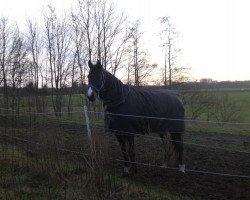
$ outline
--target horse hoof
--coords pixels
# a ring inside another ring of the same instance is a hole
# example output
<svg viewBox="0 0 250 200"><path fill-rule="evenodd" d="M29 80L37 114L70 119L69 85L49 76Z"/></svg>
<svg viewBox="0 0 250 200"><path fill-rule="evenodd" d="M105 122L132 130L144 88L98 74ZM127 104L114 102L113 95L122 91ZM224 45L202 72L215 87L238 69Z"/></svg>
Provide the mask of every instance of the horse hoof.
<svg viewBox="0 0 250 200"><path fill-rule="evenodd" d="M183 173L185 173L185 164L181 165L179 165L179 171Z"/></svg>
<svg viewBox="0 0 250 200"><path fill-rule="evenodd" d="M163 168L167 168L168 166L167 162L164 162L162 166Z"/></svg>

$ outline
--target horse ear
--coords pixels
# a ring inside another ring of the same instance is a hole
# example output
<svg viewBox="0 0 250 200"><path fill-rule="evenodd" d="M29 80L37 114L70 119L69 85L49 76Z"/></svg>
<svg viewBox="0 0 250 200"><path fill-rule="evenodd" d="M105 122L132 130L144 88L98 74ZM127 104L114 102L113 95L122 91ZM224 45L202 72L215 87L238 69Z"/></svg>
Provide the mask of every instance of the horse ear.
<svg viewBox="0 0 250 200"><path fill-rule="evenodd" d="M103 68L102 67L100 60L97 60L97 64L95 65L99 68Z"/></svg>
<svg viewBox="0 0 250 200"><path fill-rule="evenodd" d="M89 69L90 68L94 67L93 66L92 62L91 61L90 59L88 62Z"/></svg>

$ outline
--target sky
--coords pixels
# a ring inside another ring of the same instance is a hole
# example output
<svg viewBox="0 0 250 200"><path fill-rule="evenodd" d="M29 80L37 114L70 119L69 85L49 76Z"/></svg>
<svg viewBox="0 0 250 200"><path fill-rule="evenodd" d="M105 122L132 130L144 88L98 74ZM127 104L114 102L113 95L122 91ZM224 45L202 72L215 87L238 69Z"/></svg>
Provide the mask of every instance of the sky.
<svg viewBox="0 0 250 200"><path fill-rule="evenodd" d="M164 56L159 46L159 39L157 35L159 31L159 25L158 18L164 16L170 16L170 19L176 30L180 33L178 46L183 50L180 56L180 65L192 68L189 75L193 80L198 80L202 78L211 78L218 81L235 80L250 80L250 11L249 13L250 4L250 0L113 0L119 10L124 11L130 20L140 20L142 24L142 30L144 34L144 41L145 47L149 49L151 61L161 64ZM39 18L43 5L50 3L55 6L58 10L62 9L69 10L72 4L74 4L75 0L0 0L0 16L7 16L12 20L16 20L19 26L25 24L27 16L34 18Z"/></svg>

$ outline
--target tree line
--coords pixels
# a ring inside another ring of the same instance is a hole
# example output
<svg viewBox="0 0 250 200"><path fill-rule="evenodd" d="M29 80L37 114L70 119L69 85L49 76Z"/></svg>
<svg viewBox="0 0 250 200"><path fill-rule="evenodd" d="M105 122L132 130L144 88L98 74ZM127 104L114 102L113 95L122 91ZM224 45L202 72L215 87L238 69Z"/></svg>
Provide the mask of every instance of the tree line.
<svg viewBox="0 0 250 200"><path fill-rule="evenodd" d="M48 87L54 112L59 114L62 110L62 103L64 93L62 89L67 88L69 111L72 103L72 95L75 91L73 86L77 85L84 90L87 79L87 61L99 59L105 69L115 75L119 72L123 73L125 82L132 85L140 86L146 83L154 70L160 67L155 63L150 63L148 52L143 45L142 40L143 36L140 20L130 22L124 13L119 11L113 3L109 3L105 0L78 0L72 8L70 12L57 13L56 8L51 5L46 6L43 10L41 19L38 22L31 18L27 19L25 31L21 31L17 23L13 22L5 16L0 17L0 68L1 106L7 109L12 108L20 108L20 98L25 92L20 88L26 88L35 103L36 110L40 112L44 110L42 104L44 103L41 96L42 87L44 92ZM176 62L177 52L181 50L175 48L175 43L177 39L177 34L169 20L169 16L157 19L162 25L162 30L158 30L161 36L161 43L158 47L163 49L165 54L165 64L164 69L159 80L164 85L171 85L176 73L180 74L181 68L176 66Z"/></svg>

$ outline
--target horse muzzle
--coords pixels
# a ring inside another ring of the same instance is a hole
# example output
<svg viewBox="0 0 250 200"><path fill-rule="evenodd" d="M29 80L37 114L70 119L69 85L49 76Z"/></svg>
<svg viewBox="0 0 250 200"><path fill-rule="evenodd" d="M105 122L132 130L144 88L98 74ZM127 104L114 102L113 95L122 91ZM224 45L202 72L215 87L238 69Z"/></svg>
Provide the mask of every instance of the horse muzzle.
<svg viewBox="0 0 250 200"><path fill-rule="evenodd" d="M87 98L91 101L95 101L97 96L97 93L93 90L92 89L90 86L87 91Z"/></svg>

